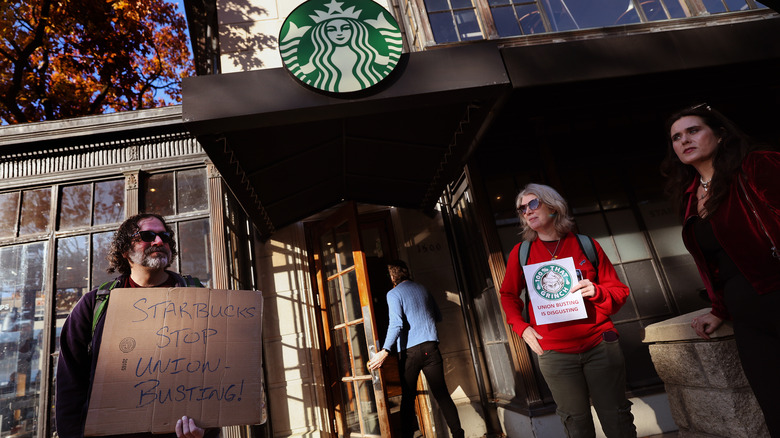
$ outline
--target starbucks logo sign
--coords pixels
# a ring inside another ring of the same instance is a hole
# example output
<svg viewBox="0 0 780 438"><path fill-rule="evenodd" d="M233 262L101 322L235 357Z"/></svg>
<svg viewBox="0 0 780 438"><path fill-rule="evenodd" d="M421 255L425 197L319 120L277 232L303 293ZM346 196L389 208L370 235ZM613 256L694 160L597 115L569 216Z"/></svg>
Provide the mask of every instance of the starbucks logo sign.
<svg viewBox="0 0 780 438"><path fill-rule="evenodd" d="M339 93L359 91L373 86L388 76L396 66L402 51L402 37L398 24L387 10L370 0L309 0L294 10L285 21L280 32L280 51L285 67L301 82L323 91Z"/></svg>
<svg viewBox="0 0 780 438"><path fill-rule="evenodd" d="M558 300L563 298L568 294L572 287L572 280L567 270L557 265L551 264L540 267L533 276L533 284L535 292L547 300Z"/></svg>

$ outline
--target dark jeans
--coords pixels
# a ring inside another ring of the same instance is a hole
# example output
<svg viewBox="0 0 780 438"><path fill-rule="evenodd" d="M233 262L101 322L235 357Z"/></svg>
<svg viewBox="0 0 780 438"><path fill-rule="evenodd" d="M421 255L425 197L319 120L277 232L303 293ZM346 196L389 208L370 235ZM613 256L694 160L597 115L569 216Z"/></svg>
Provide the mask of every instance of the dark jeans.
<svg viewBox="0 0 780 438"><path fill-rule="evenodd" d="M774 438L780 437L780 401L778 394L780 390L780 320L776 311L780 305L780 290L759 296L743 276L737 276L725 284L724 295L727 308L732 317L736 344L743 370L748 381L764 414L764 418L770 434Z"/></svg>
<svg viewBox="0 0 780 438"><path fill-rule="evenodd" d="M430 389L442 412L454 438L464 438L464 432L461 427L458 412L445 383L442 357L438 349L438 343L432 341L416 345L401 352L399 363L402 379L402 391L401 418L404 438L413 436L417 423L415 411L415 400L417 393L417 383L420 371L424 373Z"/></svg>

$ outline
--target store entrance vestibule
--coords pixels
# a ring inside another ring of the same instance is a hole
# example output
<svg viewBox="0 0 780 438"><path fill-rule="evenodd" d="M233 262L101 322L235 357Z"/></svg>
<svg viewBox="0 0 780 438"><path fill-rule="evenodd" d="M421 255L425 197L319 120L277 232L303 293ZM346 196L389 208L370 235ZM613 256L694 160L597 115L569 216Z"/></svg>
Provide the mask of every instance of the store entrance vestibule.
<svg viewBox="0 0 780 438"><path fill-rule="evenodd" d="M397 253L390 211L387 207L358 215L355 203L347 202L320 221L307 224L307 245L311 254L312 278L317 290L320 318L323 373L326 380L327 395L335 436L344 437L395 437L400 427L400 411L401 389L397 355L393 351L379 371L369 372L366 365L375 352L382 348L388 325L387 292L393 287L387 271L387 262L397 258ZM423 379L418 384L417 412L423 437L433 437L434 425Z"/></svg>

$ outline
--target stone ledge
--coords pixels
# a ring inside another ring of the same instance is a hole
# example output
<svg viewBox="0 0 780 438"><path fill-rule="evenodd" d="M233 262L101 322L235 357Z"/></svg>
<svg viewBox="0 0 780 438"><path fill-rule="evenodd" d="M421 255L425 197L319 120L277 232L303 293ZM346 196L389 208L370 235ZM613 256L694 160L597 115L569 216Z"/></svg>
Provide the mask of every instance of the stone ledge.
<svg viewBox="0 0 780 438"><path fill-rule="evenodd" d="M695 331L691 326L692 319L696 317L710 312L712 308L705 308L650 325L645 328L643 342L645 343L668 342L691 341L706 341L698 336ZM725 321L711 336L712 339L718 339L733 336L733 329L730 321Z"/></svg>

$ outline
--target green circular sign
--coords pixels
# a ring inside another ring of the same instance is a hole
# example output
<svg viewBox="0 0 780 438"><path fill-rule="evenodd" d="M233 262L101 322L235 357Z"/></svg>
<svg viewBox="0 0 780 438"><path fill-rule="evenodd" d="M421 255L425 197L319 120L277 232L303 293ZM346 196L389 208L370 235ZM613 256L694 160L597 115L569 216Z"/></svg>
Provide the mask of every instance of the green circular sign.
<svg viewBox="0 0 780 438"><path fill-rule="evenodd" d="M298 80L317 89L329 92L342 93L360 91L375 85L389 75L398 63L403 48L402 37L398 24L388 11L371 0L309 0L300 5L287 17L280 31L280 53L285 66Z"/></svg>
<svg viewBox="0 0 780 438"><path fill-rule="evenodd" d="M533 284L535 292L543 298L550 300L559 300L563 298L568 294L572 287L572 280L568 272L562 267L556 264L549 264L541 267L535 272L533 279Z"/></svg>

